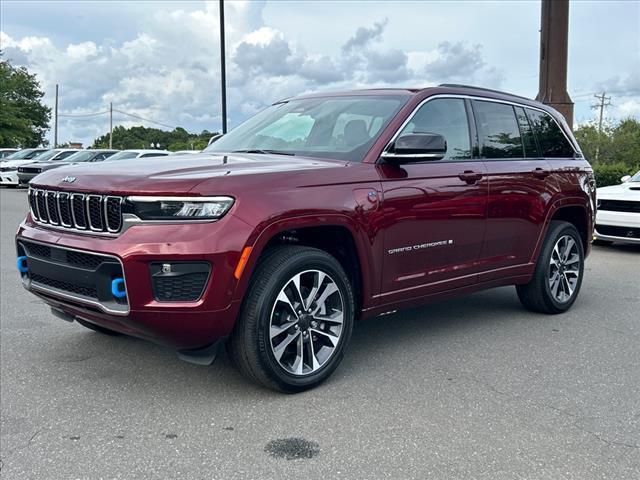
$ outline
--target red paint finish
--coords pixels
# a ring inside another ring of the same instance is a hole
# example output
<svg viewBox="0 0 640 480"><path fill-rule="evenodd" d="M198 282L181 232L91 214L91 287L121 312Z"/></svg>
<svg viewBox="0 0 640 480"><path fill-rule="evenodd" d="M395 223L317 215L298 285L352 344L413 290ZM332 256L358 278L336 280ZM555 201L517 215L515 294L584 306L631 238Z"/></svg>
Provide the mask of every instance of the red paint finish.
<svg viewBox="0 0 640 480"><path fill-rule="evenodd" d="M510 96L460 88L434 88L422 90L367 91L367 95L408 94L407 103L381 133L361 163L312 158L243 154L224 155L204 154L137 161L123 168L121 163L75 166L75 184L61 183L62 175L54 170L38 176L33 185L38 188L126 195L231 195L236 201L229 213L217 222L197 224L135 225L114 239L59 231L36 225L28 215L16 236L72 248L115 255L123 262L131 311L127 316L108 315L53 297L44 298L50 305L103 326L182 349L203 347L232 331L251 277L266 246L285 231L290 236L307 228L336 228L352 237L358 266L361 315L367 316L493 286L525 282L530 278L546 228L559 209L571 207L583 210L587 237L592 228L594 192L591 169L584 159L536 159L436 161L393 166L380 161L380 154L417 105L434 94L479 96L535 106L555 113L537 103ZM166 304L153 300L149 270L150 262L201 260L211 263L212 273L201 301ZM234 275L245 247L251 247L239 280Z"/></svg>

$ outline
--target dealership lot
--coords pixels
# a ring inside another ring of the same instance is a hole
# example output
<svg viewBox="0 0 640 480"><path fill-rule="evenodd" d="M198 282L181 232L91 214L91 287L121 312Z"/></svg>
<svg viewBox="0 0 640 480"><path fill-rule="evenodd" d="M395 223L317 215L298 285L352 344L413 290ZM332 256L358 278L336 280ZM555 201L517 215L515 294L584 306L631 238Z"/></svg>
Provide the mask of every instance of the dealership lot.
<svg viewBox="0 0 640 480"><path fill-rule="evenodd" d="M170 350L131 338L104 336L54 318L44 304L22 289L16 272L13 235L27 208L25 190L1 189L1 321L0 325L1 397L1 474L4 479L49 478L426 478L638 479L640 470L640 247L595 247L587 262L582 294L571 311L561 316L541 316L522 310L513 288L502 288L357 324L347 357L333 376L317 389L296 396L276 394L243 379L223 354L211 368L183 364Z"/></svg>

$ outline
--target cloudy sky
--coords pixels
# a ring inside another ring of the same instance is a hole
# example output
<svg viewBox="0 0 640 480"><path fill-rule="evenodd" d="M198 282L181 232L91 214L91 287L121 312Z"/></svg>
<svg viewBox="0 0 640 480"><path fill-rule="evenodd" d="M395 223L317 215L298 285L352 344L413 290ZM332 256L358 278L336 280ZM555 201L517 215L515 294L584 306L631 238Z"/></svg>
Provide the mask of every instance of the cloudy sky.
<svg viewBox="0 0 640 480"><path fill-rule="evenodd" d="M540 13L539 1L453 2L244 1L226 3L229 121L231 128L274 100L310 91L377 86L423 86L456 82L496 88L531 97L537 93ZM60 85L60 113L76 115L106 111L111 101L116 109L158 122L163 126L114 113L114 124L168 127L179 126L195 132L220 129L218 2L132 1L91 2L19 1L3 0L0 4L0 45L5 58L36 73L46 93L45 101L52 105L56 82ZM593 93L605 90L613 97L606 113L611 121L630 116L640 117L640 1L587 1L573 0L570 10L569 92L576 103L575 120L581 124L595 117ZM108 114L84 117L60 117L59 140L89 143L108 130Z"/></svg>

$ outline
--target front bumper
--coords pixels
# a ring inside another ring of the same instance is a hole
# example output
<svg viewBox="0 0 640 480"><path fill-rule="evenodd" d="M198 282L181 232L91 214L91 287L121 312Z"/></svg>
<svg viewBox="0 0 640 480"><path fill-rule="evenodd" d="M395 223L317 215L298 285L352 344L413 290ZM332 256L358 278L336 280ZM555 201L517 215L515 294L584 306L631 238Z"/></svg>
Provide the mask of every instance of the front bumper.
<svg viewBox="0 0 640 480"><path fill-rule="evenodd" d="M0 185L18 185L19 183L18 175L17 170L15 171L4 171L0 172Z"/></svg>
<svg viewBox="0 0 640 480"><path fill-rule="evenodd" d="M598 210L597 215L594 235L597 240L632 243L640 243L640 214L633 212L621 212L605 210Z"/></svg>
<svg viewBox="0 0 640 480"><path fill-rule="evenodd" d="M222 221L210 223L165 225L144 224L133 226L116 238L108 238L79 233L63 232L36 225L29 215L17 233L18 255L26 254L19 246L21 242L33 242L57 249L73 251L111 259L110 270L103 270L104 283L83 271L83 283L95 284L103 293L91 292L89 302L83 292L69 294L67 284L62 284L63 290L56 288L43 289L41 283L35 282L23 273L23 285L52 307L67 314L113 330L170 346L179 350L196 349L209 345L231 333L239 308L239 301L232 301L238 282L233 274L251 229L247 224L231 215L227 215ZM197 301L158 301L154 293L151 266L158 263L205 262L212 266L203 293ZM108 283L118 275L118 263L126 288L126 305L104 300ZM62 275L57 280L66 280L64 266L49 271L51 275ZM36 260L26 259L33 262L34 271L42 269ZM47 287L61 286L47 281Z"/></svg>

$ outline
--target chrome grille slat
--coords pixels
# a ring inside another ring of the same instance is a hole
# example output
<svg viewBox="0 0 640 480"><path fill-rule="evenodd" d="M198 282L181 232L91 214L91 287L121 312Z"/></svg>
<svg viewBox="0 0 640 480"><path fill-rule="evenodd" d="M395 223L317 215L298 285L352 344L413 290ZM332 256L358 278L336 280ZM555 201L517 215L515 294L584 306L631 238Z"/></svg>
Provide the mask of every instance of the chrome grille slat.
<svg viewBox="0 0 640 480"><path fill-rule="evenodd" d="M30 188L28 194L29 205L33 220L39 224L88 233L116 234L121 231L123 224L122 205L123 197L110 195L87 194Z"/></svg>

